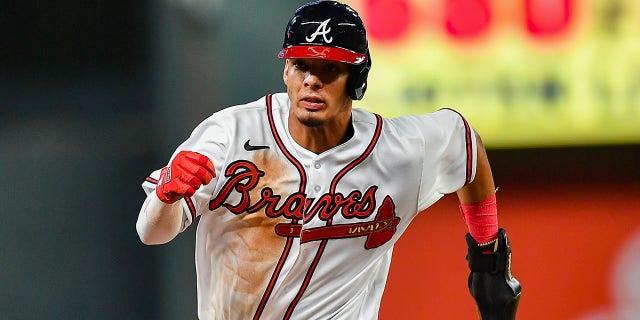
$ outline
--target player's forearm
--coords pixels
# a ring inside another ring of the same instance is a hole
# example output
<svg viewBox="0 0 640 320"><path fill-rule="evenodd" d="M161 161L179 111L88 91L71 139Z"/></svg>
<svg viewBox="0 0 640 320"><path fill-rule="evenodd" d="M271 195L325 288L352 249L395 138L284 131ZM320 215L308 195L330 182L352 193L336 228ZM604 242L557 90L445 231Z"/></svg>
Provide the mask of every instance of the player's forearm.
<svg viewBox="0 0 640 320"><path fill-rule="evenodd" d="M138 219L136 224L136 228L141 241L146 244L150 245L167 243L173 239L180 231L182 224L182 208L179 201L172 204L167 204L159 200L154 191L147 196L139 214Z"/></svg>
<svg viewBox="0 0 640 320"><path fill-rule="evenodd" d="M495 187L490 165L480 137L476 133L477 149L477 162L475 179L469 184L463 187L457 191L462 215L472 237L480 243L485 243L494 240L498 233L498 229L497 206L495 192Z"/></svg>

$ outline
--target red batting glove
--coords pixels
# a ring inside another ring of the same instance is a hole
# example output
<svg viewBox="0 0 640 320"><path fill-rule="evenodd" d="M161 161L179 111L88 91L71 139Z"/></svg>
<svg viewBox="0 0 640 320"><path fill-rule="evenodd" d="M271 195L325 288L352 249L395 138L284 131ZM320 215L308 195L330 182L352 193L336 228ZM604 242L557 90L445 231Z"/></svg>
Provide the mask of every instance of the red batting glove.
<svg viewBox="0 0 640 320"><path fill-rule="evenodd" d="M216 175L214 166L209 158L196 152L188 151L182 151L178 153L169 166L165 167L161 170L160 178L156 190L156 194L160 200L166 203L171 204L185 197L191 197L200 186L208 184Z"/></svg>

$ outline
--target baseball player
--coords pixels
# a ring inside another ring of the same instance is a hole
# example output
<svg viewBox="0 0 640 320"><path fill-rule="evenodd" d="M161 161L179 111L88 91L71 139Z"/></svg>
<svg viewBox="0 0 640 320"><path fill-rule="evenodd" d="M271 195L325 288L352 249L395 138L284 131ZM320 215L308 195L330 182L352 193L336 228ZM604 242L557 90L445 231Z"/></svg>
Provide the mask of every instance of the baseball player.
<svg viewBox="0 0 640 320"><path fill-rule="evenodd" d="M513 319L521 292L520 285L510 272L511 251L504 230L498 228L495 190L490 167L480 139L465 119L456 111L444 109L431 113L388 119L352 106L352 101L362 98L367 87L367 76L372 64L363 22L353 8L335 1L315 1L298 8L286 27L283 47L278 56L284 60L283 80L288 92L271 94L249 103L227 108L213 114L196 127L189 138L177 148L166 167L155 171L142 183L147 196L140 211L136 227L141 240L147 244L161 244L170 241L199 218L196 234L196 254L198 317L202 319L376 319L390 264L394 245L415 217L446 194L457 192L464 219L469 229L467 259L470 267L469 288L483 319Z"/></svg>

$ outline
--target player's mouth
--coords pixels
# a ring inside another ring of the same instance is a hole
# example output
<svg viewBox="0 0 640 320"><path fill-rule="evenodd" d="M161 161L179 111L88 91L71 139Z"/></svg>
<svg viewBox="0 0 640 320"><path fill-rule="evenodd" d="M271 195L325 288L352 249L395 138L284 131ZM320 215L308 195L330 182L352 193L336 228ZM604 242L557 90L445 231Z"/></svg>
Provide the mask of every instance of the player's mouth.
<svg viewBox="0 0 640 320"><path fill-rule="evenodd" d="M324 100L318 97L314 96L306 96L301 99L301 103L304 108L311 111L315 110L319 110L323 108L325 104Z"/></svg>

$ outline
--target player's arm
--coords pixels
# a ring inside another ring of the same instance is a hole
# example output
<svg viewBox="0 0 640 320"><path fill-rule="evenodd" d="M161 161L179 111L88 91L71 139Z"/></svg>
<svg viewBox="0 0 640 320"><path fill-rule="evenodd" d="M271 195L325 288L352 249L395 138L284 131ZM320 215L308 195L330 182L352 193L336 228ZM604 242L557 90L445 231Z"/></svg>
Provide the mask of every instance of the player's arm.
<svg viewBox="0 0 640 320"><path fill-rule="evenodd" d="M495 194L495 187L491 169L486 152L485 150L480 136L476 132L477 156L476 172L474 180L457 191L457 195L461 204L466 205L477 203L490 197Z"/></svg>
<svg viewBox="0 0 640 320"><path fill-rule="evenodd" d="M182 207L179 201L172 204L168 204L161 201L154 191L148 194L138 216L136 227L140 239L144 244L151 245L167 243L177 236L180 231L182 224Z"/></svg>
<svg viewBox="0 0 640 320"><path fill-rule="evenodd" d="M209 183L215 176L215 169L210 159L203 155L192 151L180 151L168 166L162 169L158 183L154 192L149 193L139 213L136 228L142 242L146 244L161 244L171 241L180 231L182 227L182 207L179 200L185 197L191 197L201 186Z"/></svg>
<svg viewBox="0 0 640 320"><path fill-rule="evenodd" d="M521 292L521 287L518 281L512 276L510 268L511 260L511 249L504 229L498 229L496 199L494 182L488 158L480 137L476 133L477 149L477 159L476 174L473 181L457 191L461 210L470 232L466 235L468 247L467 258L470 270L468 285L471 294L475 300L482 320L514 320Z"/></svg>

